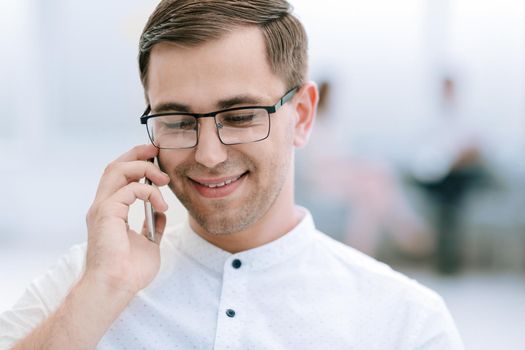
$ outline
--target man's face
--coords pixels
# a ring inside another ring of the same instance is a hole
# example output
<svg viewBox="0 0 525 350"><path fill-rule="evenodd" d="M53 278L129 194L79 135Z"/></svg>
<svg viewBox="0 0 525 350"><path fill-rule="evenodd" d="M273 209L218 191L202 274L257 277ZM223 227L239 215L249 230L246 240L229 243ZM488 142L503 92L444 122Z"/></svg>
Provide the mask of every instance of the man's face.
<svg viewBox="0 0 525 350"><path fill-rule="evenodd" d="M189 212L198 228L212 234L228 234L243 231L258 221L270 210L278 212L277 207L293 200L293 196L291 163L292 159L295 109L290 101L271 116L271 132L267 139L259 142L237 145L223 145L219 140L213 118L200 118L200 132L198 144L195 148L182 150L161 150L158 157L161 168L171 176L170 187ZM205 113L225 108L250 105L273 106L286 91L286 84L272 72L267 62L263 35L258 28L239 28L221 38L195 47L185 48L167 43L157 44L152 51L149 64L147 93L153 113L157 112L161 105L172 103L172 111L200 113Z"/></svg>

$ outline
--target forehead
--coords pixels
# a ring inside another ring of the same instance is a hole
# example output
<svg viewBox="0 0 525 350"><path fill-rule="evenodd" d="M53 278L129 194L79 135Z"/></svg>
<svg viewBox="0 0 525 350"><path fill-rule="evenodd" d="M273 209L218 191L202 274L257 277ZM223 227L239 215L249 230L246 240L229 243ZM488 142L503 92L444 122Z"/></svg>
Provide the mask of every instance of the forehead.
<svg viewBox="0 0 525 350"><path fill-rule="evenodd" d="M235 29L218 39L210 41L194 47L184 47L171 43L161 43L154 46L151 53L148 74L147 96L152 106L162 103L177 101L198 109L207 109L214 108L214 102L239 95L252 95L271 101L282 94L286 88L283 79L275 75L268 62L263 33L256 27L244 27Z"/></svg>

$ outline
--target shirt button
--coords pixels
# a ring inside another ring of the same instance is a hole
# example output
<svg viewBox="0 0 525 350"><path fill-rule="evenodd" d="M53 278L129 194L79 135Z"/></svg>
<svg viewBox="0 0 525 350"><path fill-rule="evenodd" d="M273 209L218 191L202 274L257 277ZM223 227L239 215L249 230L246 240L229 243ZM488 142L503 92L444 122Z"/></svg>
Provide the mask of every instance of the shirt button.
<svg viewBox="0 0 525 350"><path fill-rule="evenodd" d="M237 269L241 267L242 263L239 259L236 259L232 261L232 264L233 268Z"/></svg>
<svg viewBox="0 0 525 350"><path fill-rule="evenodd" d="M235 315L235 311L232 309L227 309L226 311L226 315L231 318L233 318Z"/></svg>

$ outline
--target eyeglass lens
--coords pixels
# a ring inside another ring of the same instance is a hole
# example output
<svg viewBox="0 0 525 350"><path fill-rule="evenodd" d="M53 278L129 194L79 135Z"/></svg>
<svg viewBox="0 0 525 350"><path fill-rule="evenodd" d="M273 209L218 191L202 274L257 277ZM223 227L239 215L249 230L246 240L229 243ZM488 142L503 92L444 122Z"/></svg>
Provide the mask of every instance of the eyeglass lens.
<svg viewBox="0 0 525 350"><path fill-rule="evenodd" d="M215 115L215 122L221 142L225 144L233 144L246 143L258 141L266 138L269 134L270 122L268 111L261 108L254 108L252 109L243 109L223 112ZM160 148L190 148L195 146L198 141L198 131L199 123L196 117L189 115L171 114L169 115L159 116L149 119L147 123L148 131L154 145Z"/></svg>

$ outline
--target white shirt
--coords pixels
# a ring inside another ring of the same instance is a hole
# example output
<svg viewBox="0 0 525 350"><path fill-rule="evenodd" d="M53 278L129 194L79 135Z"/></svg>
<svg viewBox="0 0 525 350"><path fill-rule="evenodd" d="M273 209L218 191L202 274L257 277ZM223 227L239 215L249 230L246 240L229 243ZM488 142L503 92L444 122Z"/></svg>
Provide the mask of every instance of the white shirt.
<svg viewBox="0 0 525 350"><path fill-rule="evenodd" d="M103 337L96 349L376 349L463 349L455 326L441 298L433 292L391 269L386 265L332 239L316 230L311 215L307 212L300 224L281 238L262 246L232 255L209 243L192 231L187 223L164 236L161 247L162 268L153 282L136 296ZM33 282L13 309L0 315L0 348L4 349L26 334L55 309L81 274L84 264L86 245L73 247L68 255L42 277Z"/></svg>

